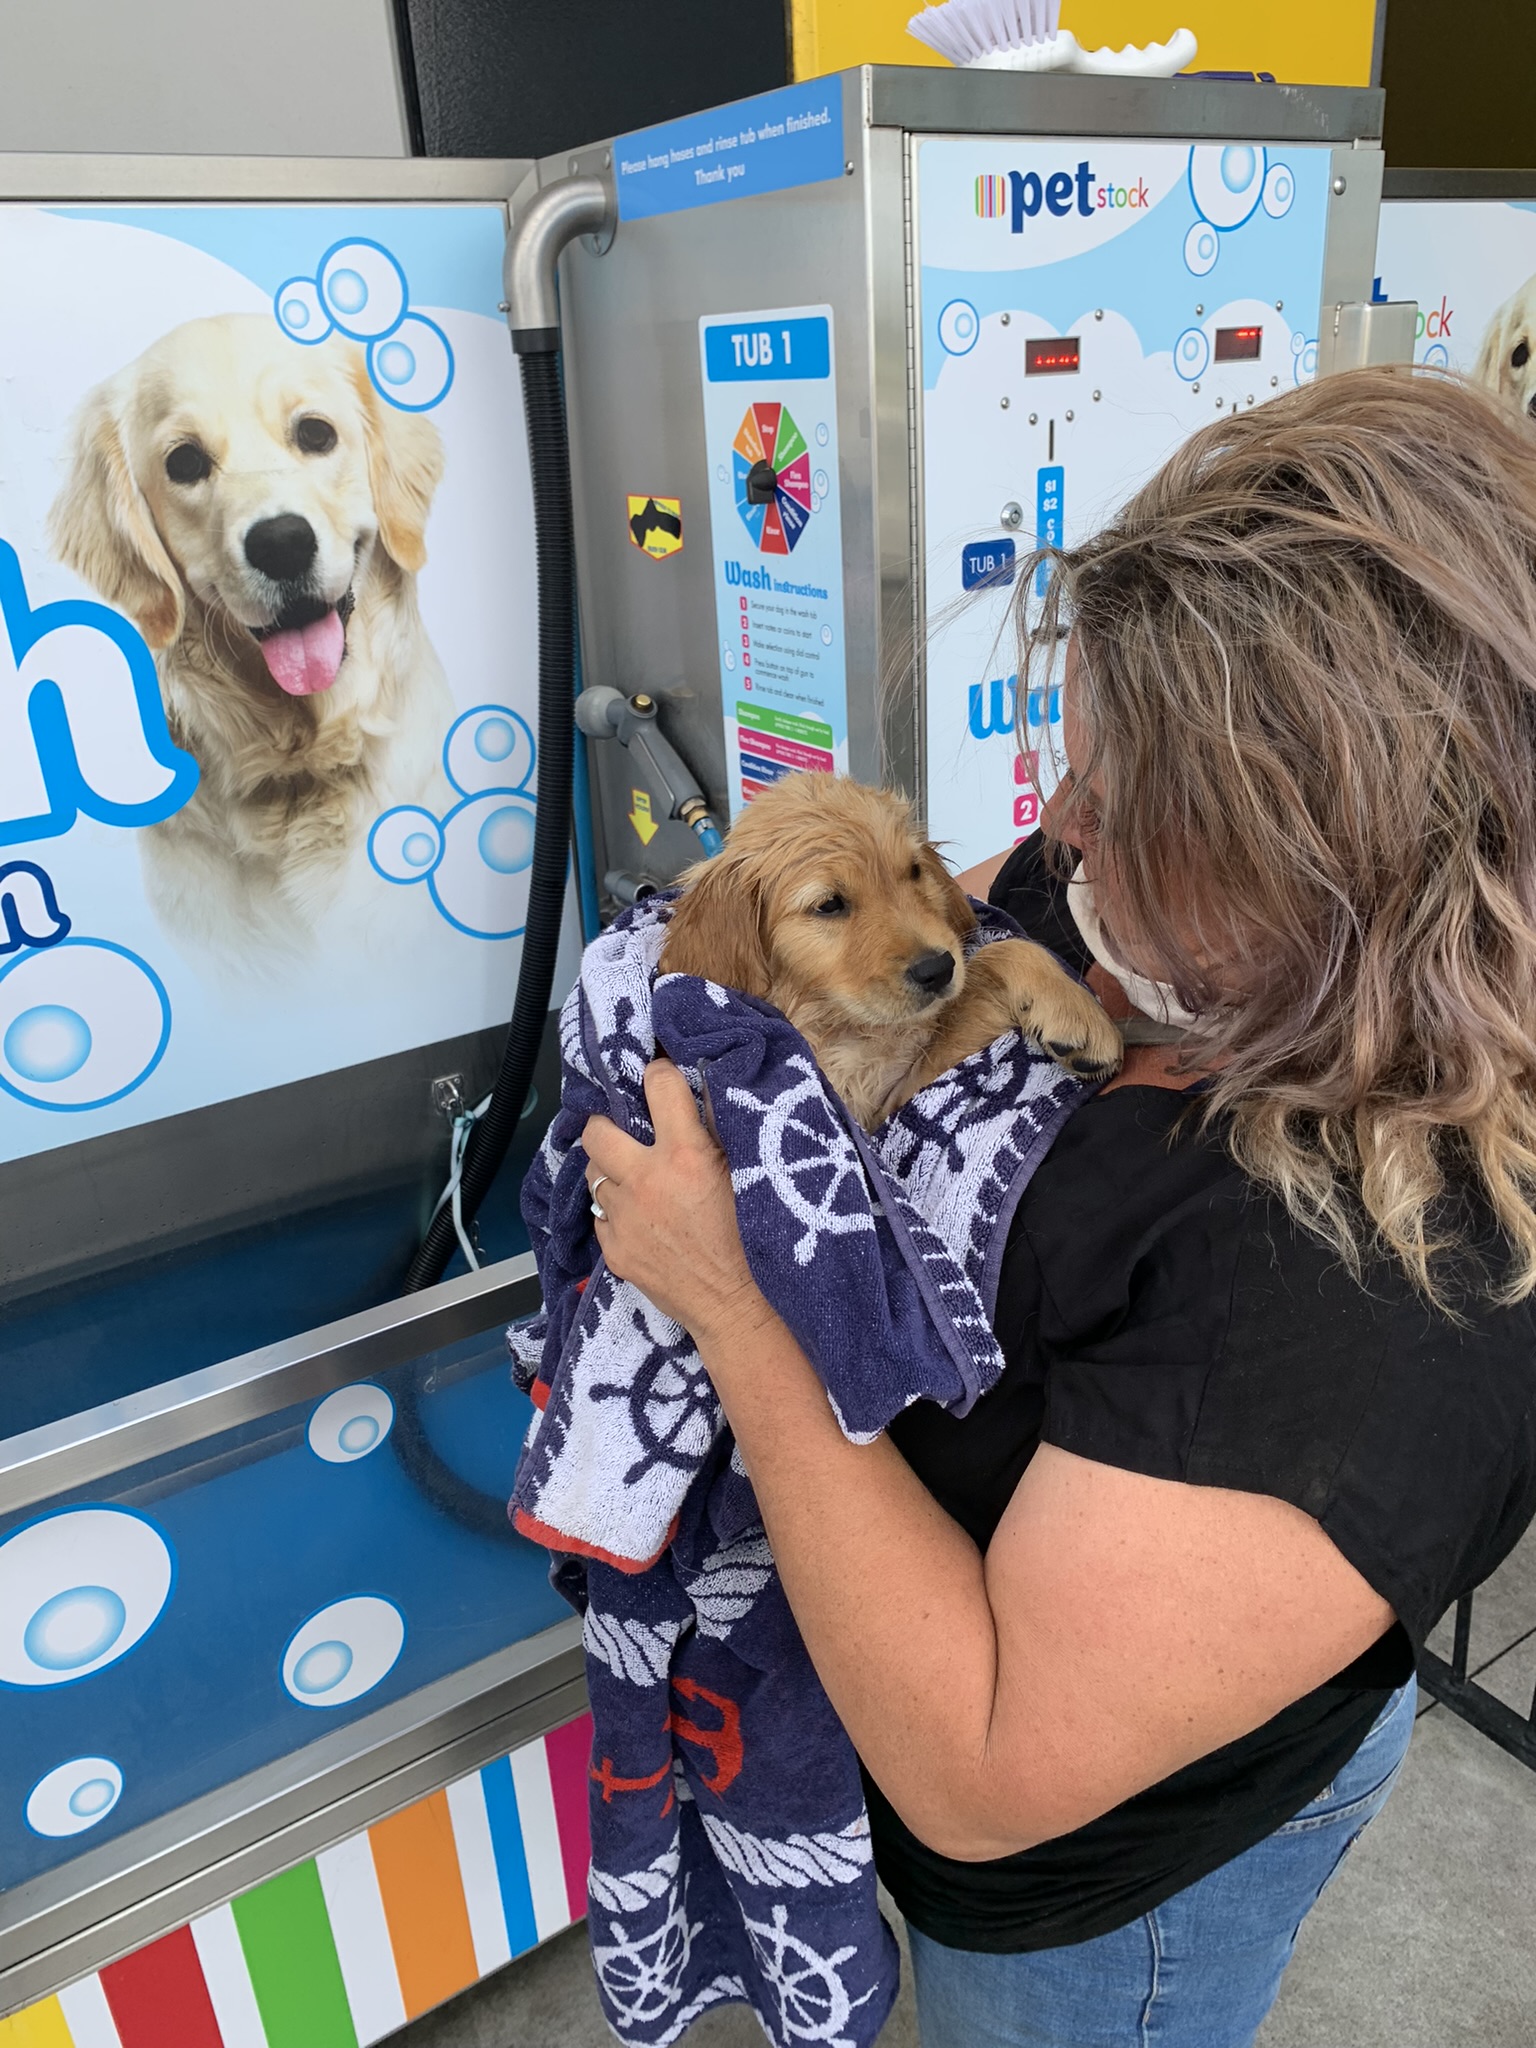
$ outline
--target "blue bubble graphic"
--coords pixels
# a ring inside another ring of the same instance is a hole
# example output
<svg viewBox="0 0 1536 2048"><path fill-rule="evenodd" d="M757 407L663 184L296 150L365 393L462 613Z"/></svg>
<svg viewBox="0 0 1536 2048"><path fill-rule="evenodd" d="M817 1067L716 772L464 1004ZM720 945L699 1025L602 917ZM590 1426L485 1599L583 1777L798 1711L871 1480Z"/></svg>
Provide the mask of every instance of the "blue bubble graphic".
<svg viewBox="0 0 1536 2048"><path fill-rule="evenodd" d="M329 1640L313 1646L299 1658L293 1672L293 1687L307 1696L313 1697L332 1690L344 1680L352 1668L353 1652L347 1644L338 1640Z"/></svg>
<svg viewBox="0 0 1536 2048"><path fill-rule="evenodd" d="M56 1003L31 1007L14 1018L4 1037L2 1054L13 1071L24 1079L39 1083L56 1083L67 1079L82 1069L92 1050L92 1034L86 1021L76 1010Z"/></svg>
<svg viewBox="0 0 1536 2048"><path fill-rule="evenodd" d="M327 295L342 312L354 314L362 310L368 299L368 287L360 274L350 269L342 269L332 273L326 281Z"/></svg>
<svg viewBox="0 0 1536 2048"><path fill-rule="evenodd" d="M359 1415L352 1418L342 1426L337 1435L337 1441L341 1449L354 1456L363 1454L378 1440L380 1432L379 1423L373 1415Z"/></svg>
<svg viewBox="0 0 1536 2048"><path fill-rule="evenodd" d="M1256 156L1252 147L1245 145L1231 145L1223 150L1220 162L1221 177L1228 190L1234 193L1244 192L1252 182L1256 168Z"/></svg>
<svg viewBox="0 0 1536 2048"><path fill-rule="evenodd" d="M301 330L309 325L311 316L310 307L301 299L294 297L285 302L282 309L283 321L291 328Z"/></svg>
<svg viewBox="0 0 1536 2048"><path fill-rule="evenodd" d="M502 761L511 754L516 744L516 732L507 720L499 718L487 718L475 729L474 742L477 753L487 761Z"/></svg>
<svg viewBox="0 0 1536 2048"><path fill-rule="evenodd" d="M100 1586L83 1586L60 1591L35 1611L24 1632L23 1647L36 1666L52 1671L73 1671L92 1663L109 1651L122 1634L128 1618L124 1602L114 1590Z"/></svg>
<svg viewBox="0 0 1536 2048"><path fill-rule="evenodd" d="M391 341L376 351L375 366L380 377L392 385L402 386L408 383L416 371L416 359L412 351L403 342Z"/></svg>
<svg viewBox="0 0 1536 2048"><path fill-rule="evenodd" d="M513 874L528 866L533 857L534 821L530 812L520 806L509 805L492 813L481 826L478 836L478 849L485 864L498 873Z"/></svg>
<svg viewBox="0 0 1536 2048"><path fill-rule="evenodd" d="M68 1810L79 1819L96 1818L115 1802L118 1789L109 1779L98 1777L82 1783L70 1796L67 1802Z"/></svg>
<svg viewBox="0 0 1536 2048"><path fill-rule="evenodd" d="M425 833L418 832L408 835L401 847L401 854L405 861L415 867L425 867L431 863L437 850L434 840Z"/></svg>

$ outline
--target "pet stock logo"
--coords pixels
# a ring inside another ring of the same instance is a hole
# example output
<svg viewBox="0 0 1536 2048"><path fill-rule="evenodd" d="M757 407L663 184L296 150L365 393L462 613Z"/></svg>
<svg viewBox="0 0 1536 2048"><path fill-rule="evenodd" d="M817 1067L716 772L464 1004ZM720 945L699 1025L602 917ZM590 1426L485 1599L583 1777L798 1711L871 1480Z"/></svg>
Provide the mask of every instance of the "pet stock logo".
<svg viewBox="0 0 1536 2048"><path fill-rule="evenodd" d="M1144 178L1137 176L1124 183L1098 183L1090 161L1083 158L1072 168L1047 172L1010 170L1004 174L979 174L974 181L973 205L978 220L1007 219L1011 234L1023 234L1026 222L1045 216L1091 218L1098 213L1147 210L1153 203Z"/></svg>

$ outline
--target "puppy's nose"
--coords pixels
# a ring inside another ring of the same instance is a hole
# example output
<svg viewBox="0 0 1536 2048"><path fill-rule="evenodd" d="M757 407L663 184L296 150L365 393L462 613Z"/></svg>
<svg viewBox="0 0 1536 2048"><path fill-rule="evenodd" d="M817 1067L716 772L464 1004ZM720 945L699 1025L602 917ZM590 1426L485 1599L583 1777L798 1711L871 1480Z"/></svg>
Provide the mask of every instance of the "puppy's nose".
<svg viewBox="0 0 1536 2048"><path fill-rule="evenodd" d="M297 581L307 574L317 554L317 540L310 522L299 514L282 514L255 522L246 532L244 548L248 562L261 573L278 582Z"/></svg>
<svg viewBox="0 0 1536 2048"><path fill-rule="evenodd" d="M955 964L952 954L948 951L934 950L919 956L907 969L907 979L927 995L936 996L948 987L954 976Z"/></svg>

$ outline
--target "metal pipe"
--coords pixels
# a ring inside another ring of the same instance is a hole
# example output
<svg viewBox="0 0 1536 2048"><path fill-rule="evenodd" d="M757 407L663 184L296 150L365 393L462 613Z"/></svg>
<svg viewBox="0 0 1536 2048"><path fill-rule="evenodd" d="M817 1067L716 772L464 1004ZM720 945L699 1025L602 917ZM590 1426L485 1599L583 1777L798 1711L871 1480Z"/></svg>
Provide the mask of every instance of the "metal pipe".
<svg viewBox="0 0 1536 2048"><path fill-rule="evenodd" d="M505 305L514 350L521 354L555 352L559 345L556 269L560 254L571 241L584 234L600 235L614 226L615 200L610 188L598 177L565 178L541 190L514 223L506 244L503 272Z"/></svg>

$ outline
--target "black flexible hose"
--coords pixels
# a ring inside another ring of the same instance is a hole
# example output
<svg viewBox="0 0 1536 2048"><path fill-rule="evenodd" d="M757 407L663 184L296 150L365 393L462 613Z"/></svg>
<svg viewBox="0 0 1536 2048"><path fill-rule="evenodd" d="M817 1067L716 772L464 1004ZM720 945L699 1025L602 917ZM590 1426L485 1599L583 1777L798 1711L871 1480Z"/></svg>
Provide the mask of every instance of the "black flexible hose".
<svg viewBox="0 0 1536 2048"><path fill-rule="evenodd" d="M469 1135L461 1177L461 1215L472 1220L505 1158L529 1092L548 1013L560 941L570 843L574 754L574 549L566 414L557 354L543 350L520 355L532 479L537 568L539 701L537 801L527 916L515 1000L499 1072L488 1107ZM397 1391L394 1445L403 1468L426 1497L463 1526L495 1540L517 1542L504 1498L482 1492L447 1465L430 1442L421 1414L419 1367L406 1368ZM411 1263L403 1291L418 1291L440 1280L458 1241L447 1204L437 1213Z"/></svg>
<svg viewBox="0 0 1536 2048"><path fill-rule="evenodd" d="M548 1013L561 933L570 842L574 745L574 550L566 415L557 354L543 351L520 356L532 477L537 566L539 703L537 801L528 908L515 1002L499 1072L489 1105L468 1139L461 1179L461 1214L472 1219L502 1164L528 1095ZM409 1268L403 1291L418 1291L440 1280L457 1244L451 1211L445 1204L432 1222Z"/></svg>

